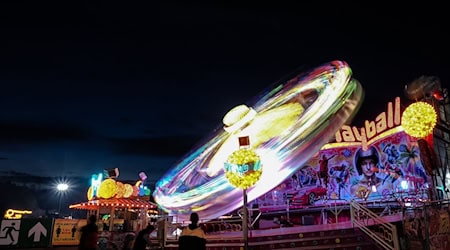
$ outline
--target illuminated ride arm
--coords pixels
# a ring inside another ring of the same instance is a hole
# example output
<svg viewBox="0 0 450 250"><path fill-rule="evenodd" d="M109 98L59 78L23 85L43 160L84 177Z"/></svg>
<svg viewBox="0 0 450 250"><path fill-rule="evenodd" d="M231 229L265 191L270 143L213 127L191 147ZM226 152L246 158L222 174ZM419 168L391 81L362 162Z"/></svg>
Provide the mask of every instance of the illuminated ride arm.
<svg viewBox="0 0 450 250"><path fill-rule="evenodd" d="M251 115L246 117L245 106L241 119L225 125L225 129L218 128L183 158L157 182L153 196L160 207L181 220L189 220L190 211L196 211L203 219L212 219L236 210L242 206L242 190L234 188L227 180L224 173L224 163L229 155L238 149L237 137L250 136L252 149L260 156L263 169L260 179L255 185L247 190L248 201L252 201L277 186L301 167L330 140L341 126L350 121L360 106L363 95L363 90L359 82L351 77L351 68L343 61L332 61L293 78L266 91L248 109Z"/></svg>

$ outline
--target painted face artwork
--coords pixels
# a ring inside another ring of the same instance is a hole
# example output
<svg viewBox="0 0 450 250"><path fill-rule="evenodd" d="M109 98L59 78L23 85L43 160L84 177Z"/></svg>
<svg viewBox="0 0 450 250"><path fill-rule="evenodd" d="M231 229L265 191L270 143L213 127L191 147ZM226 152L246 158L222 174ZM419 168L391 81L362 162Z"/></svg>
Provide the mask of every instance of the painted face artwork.
<svg viewBox="0 0 450 250"><path fill-rule="evenodd" d="M364 174L365 175L371 177L374 173L375 161L374 163L373 159L364 159L361 163L361 168Z"/></svg>

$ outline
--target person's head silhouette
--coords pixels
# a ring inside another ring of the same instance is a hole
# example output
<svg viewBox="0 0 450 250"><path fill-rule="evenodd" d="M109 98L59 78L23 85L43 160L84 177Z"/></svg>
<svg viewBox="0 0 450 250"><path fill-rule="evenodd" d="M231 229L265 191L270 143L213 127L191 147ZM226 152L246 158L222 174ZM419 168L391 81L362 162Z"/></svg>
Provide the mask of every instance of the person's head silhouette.
<svg viewBox="0 0 450 250"><path fill-rule="evenodd" d="M192 214L191 212L190 219L191 223L196 225L198 223L199 219L199 215L197 213L193 212Z"/></svg>
<svg viewBox="0 0 450 250"><path fill-rule="evenodd" d="M93 214L94 215L90 215L88 219L88 222L91 223L96 223L97 221L97 216Z"/></svg>

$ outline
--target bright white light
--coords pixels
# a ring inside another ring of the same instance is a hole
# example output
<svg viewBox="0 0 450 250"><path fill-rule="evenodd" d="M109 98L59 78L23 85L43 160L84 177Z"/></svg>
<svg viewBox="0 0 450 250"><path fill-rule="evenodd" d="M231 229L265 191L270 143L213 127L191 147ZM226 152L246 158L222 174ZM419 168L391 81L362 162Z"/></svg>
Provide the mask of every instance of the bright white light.
<svg viewBox="0 0 450 250"><path fill-rule="evenodd" d="M172 235L175 236L180 236L182 231L181 229L177 228L177 229L173 231Z"/></svg>
<svg viewBox="0 0 450 250"><path fill-rule="evenodd" d="M69 187L68 184L65 183L61 183L56 186L58 187L56 187L58 191L66 191L68 188Z"/></svg>
<svg viewBox="0 0 450 250"><path fill-rule="evenodd" d="M372 192L377 192L377 187L374 185L372 185L371 190L372 188Z"/></svg>
<svg viewBox="0 0 450 250"><path fill-rule="evenodd" d="M400 184L401 188L405 190L408 189L408 182L406 180L402 180Z"/></svg>

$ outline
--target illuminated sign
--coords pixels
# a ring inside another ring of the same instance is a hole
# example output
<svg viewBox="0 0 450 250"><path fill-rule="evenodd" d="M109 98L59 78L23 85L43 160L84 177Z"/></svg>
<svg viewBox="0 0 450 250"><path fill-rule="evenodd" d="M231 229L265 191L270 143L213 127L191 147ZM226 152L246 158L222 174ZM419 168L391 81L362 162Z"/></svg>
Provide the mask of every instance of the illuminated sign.
<svg viewBox="0 0 450 250"><path fill-rule="evenodd" d="M139 189L138 194L140 196L145 196L150 194L150 190L147 186L143 185L143 181L137 181L135 185L135 186L138 187L138 191Z"/></svg>
<svg viewBox="0 0 450 250"><path fill-rule="evenodd" d="M9 209L5 212L4 217L6 219L21 219L24 214L32 214L32 211L24 210L19 210Z"/></svg>
<svg viewBox="0 0 450 250"><path fill-rule="evenodd" d="M91 180L91 185L93 193L92 194L93 197L97 197L97 195L98 189L103 179L103 176L101 172L100 174L96 175L97 174L92 175Z"/></svg>
<svg viewBox="0 0 450 250"><path fill-rule="evenodd" d="M145 180L147 177L143 171L139 175L140 179L136 182L134 186L124 183L117 181L110 177L104 180L104 176L102 173L96 174L91 175L91 185L88 190L87 195L89 201L95 198L101 198L105 199L114 198L126 198L140 196L150 196L151 191L148 187L144 185Z"/></svg>
<svg viewBox="0 0 450 250"><path fill-rule="evenodd" d="M376 136L390 129L401 125L400 97L396 97L394 104L392 102L388 102L388 106L386 111L379 114L375 119L375 121L371 121L365 120L364 127L360 128L354 127L356 126L351 127L347 125L342 126L340 130L337 131L335 135L335 139L337 143L344 142L361 142L363 146L368 144L366 143Z"/></svg>
<svg viewBox="0 0 450 250"><path fill-rule="evenodd" d="M86 224L86 219L81 219L77 220L71 219L55 219L52 236L52 245L57 246L62 246L64 245L69 246L78 245L80 237L81 237L79 229Z"/></svg>

